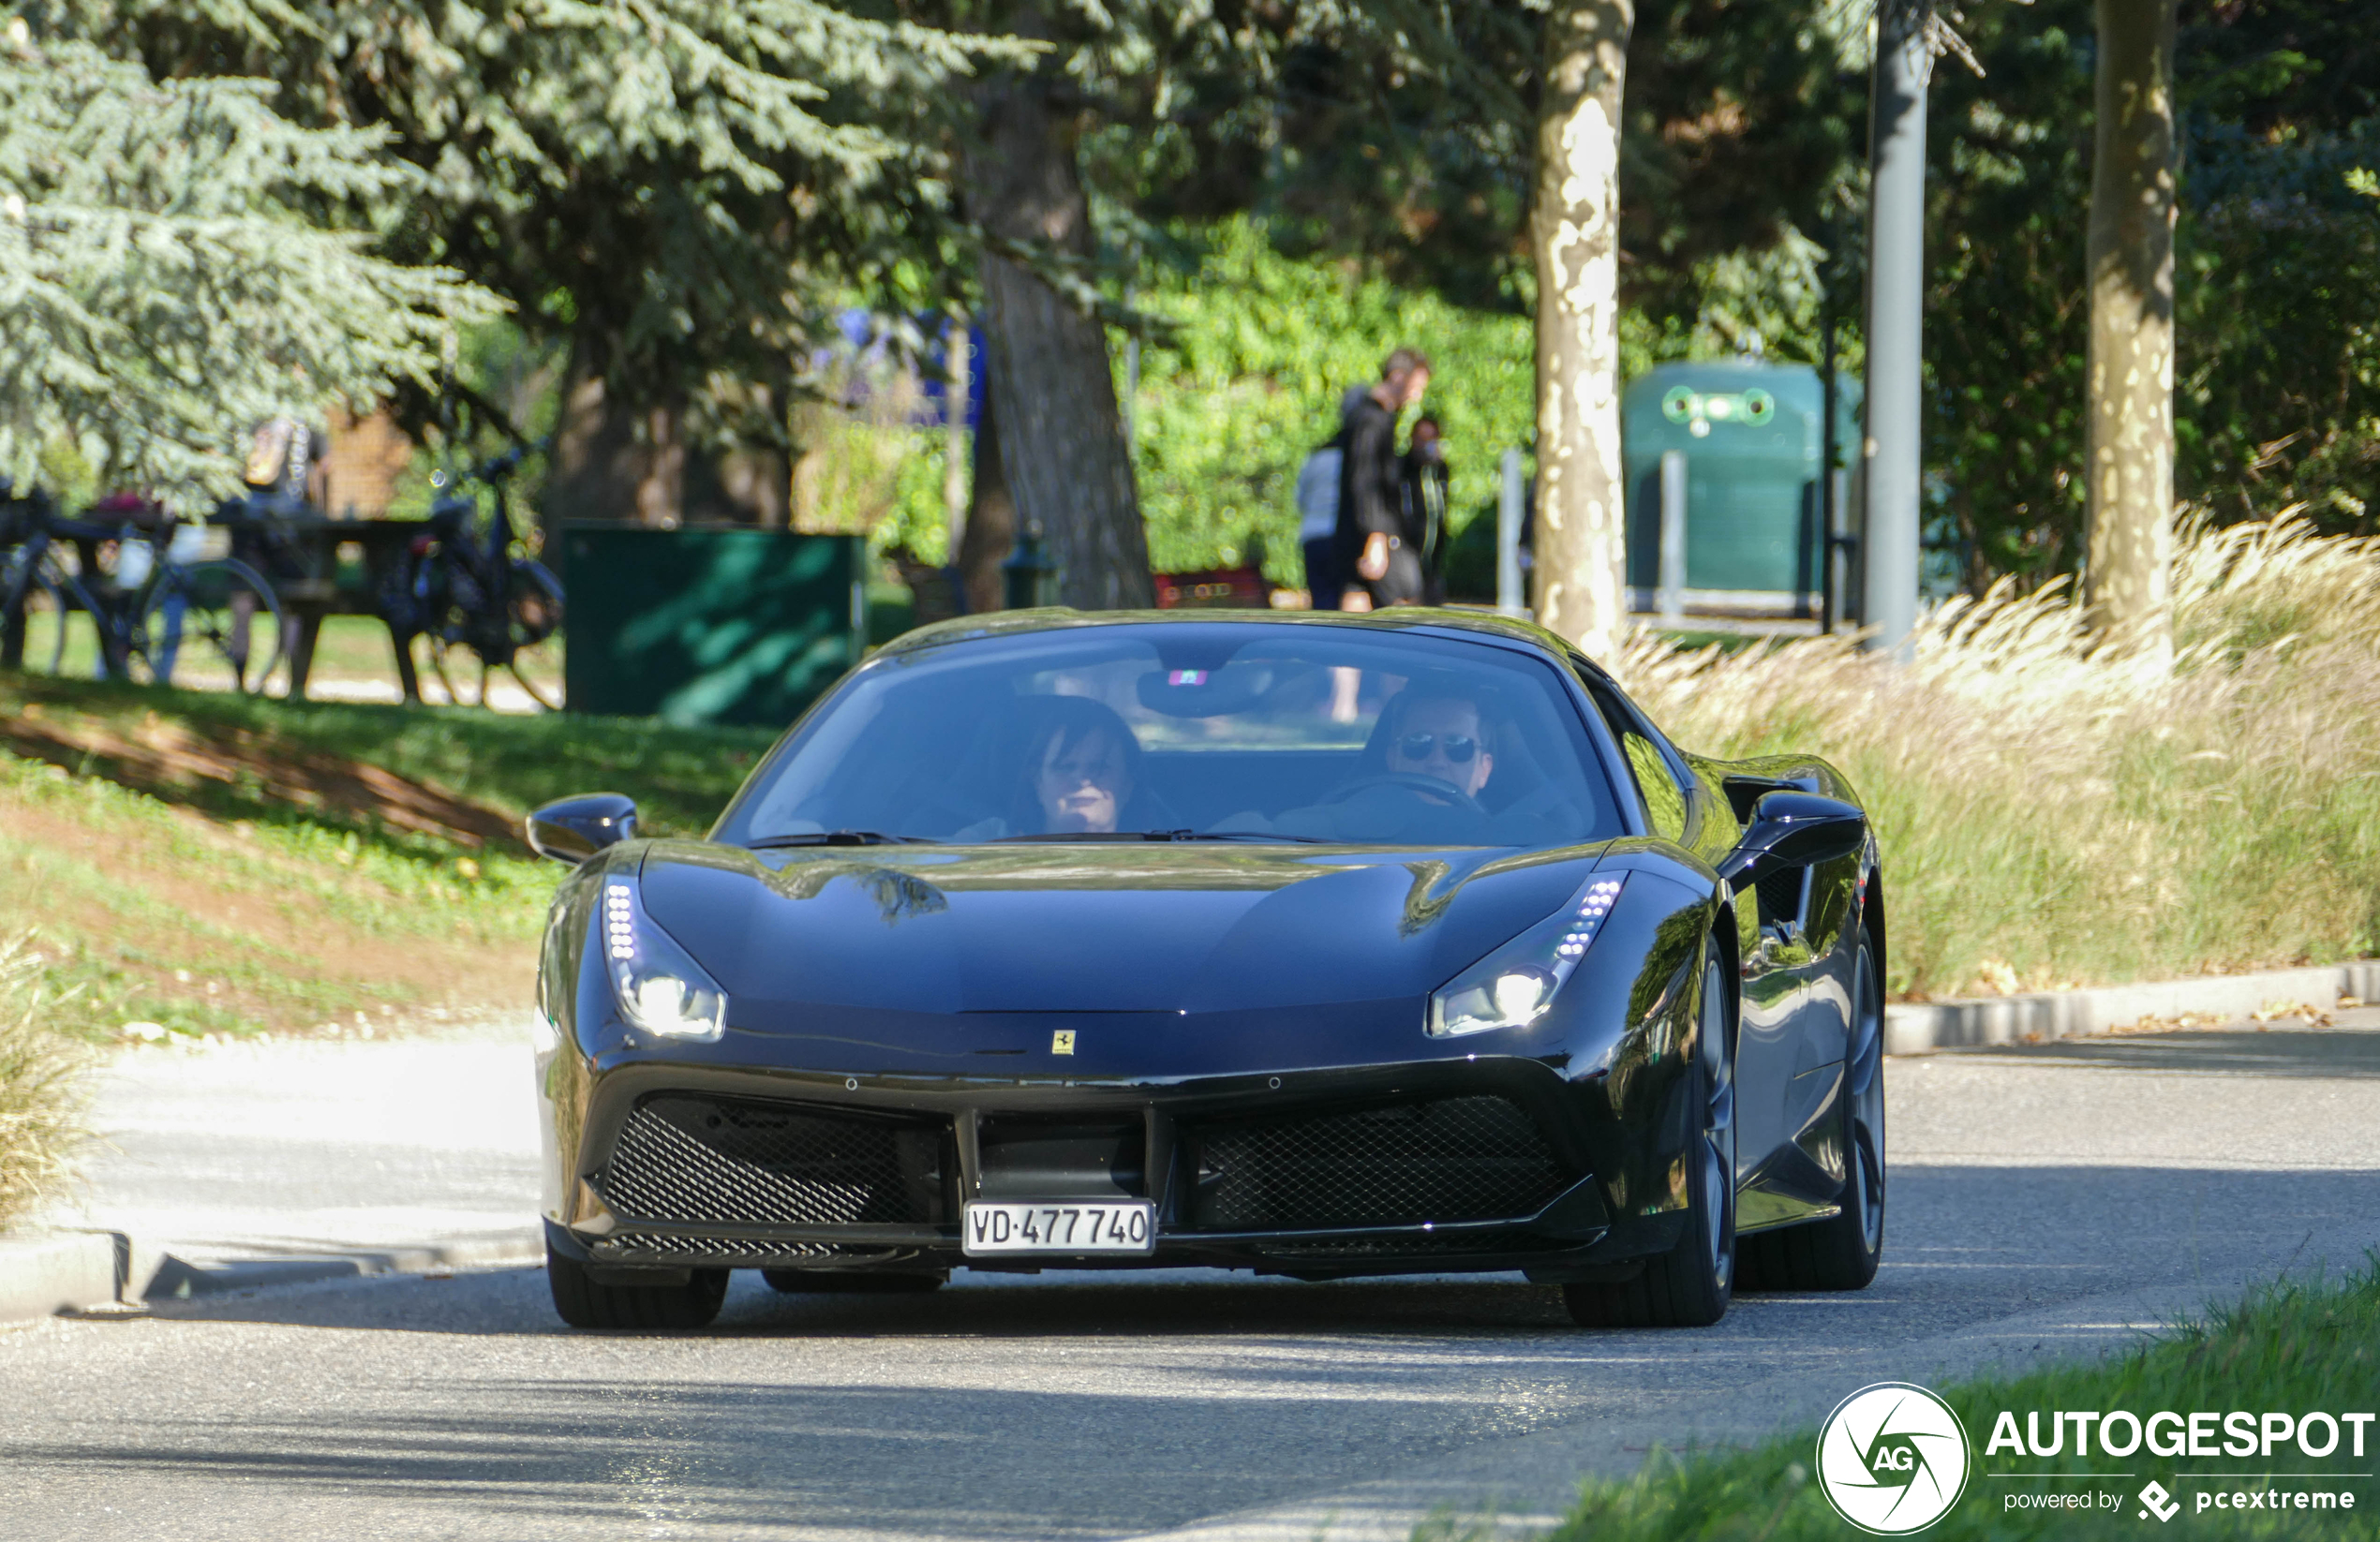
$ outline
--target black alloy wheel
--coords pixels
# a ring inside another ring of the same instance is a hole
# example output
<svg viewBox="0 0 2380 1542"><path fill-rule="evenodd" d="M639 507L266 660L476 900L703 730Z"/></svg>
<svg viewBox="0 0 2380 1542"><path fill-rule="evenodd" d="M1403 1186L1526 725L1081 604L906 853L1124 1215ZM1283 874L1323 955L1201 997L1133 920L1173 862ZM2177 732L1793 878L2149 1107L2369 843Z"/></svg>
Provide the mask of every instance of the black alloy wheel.
<svg viewBox="0 0 2380 1542"><path fill-rule="evenodd" d="M1703 1111L1702 1126L1686 1151L1687 1224L1674 1248L1647 1261L1642 1272L1626 1282L1571 1283L1563 1288L1573 1321L1585 1327L1708 1327L1723 1318L1732 1298L1736 1264L1735 1212L1736 1138L1733 1065L1735 1027L1718 947L1705 942L1692 1081Z"/></svg>
<svg viewBox="0 0 2380 1542"><path fill-rule="evenodd" d="M549 1288L558 1314L573 1328L660 1331L694 1329L708 1326L721 1312L730 1271L722 1268L693 1268L687 1283L671 1285L614 1285L595 1282L587 1265L556 1253L549 1242L546 1253Z"/></svg>
<svg viewBox="0 0 2380 1542"><path fill-rule="evenodd" d="M938 1289L947 1281L945 1273L908 1273L851 1270L816 1270L795 1268L763 1269L763 1278L773 1289L785 1294L922 1294Z"/></svg>
<svg viewBox="0 0 2380 1542"><path fill-rule="evenodd" d="M1882 1064L1884 1018L1880 979L1871 944L1863 931L1854 968L1852 1013L1846 1056L1841 1134L1846 1172L1839 1213L1826 1220L1759 1234L1743 1239L1742 1285L1745 1290L1862 1290L1874 1280L1881 1260L1886 1197L1885 1089Z"/></svg>

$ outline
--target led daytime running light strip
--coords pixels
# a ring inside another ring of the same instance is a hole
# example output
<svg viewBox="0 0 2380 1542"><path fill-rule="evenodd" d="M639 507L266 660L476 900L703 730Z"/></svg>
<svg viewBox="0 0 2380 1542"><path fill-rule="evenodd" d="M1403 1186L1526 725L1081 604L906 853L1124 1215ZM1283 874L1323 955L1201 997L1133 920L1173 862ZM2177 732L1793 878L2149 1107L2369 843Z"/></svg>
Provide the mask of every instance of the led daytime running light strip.
<svg viewBox="0 0 2380 1542"><path fill-rule="evenodd" d="M1588 885L1581 900L1571 927L1562 938L1556 947L1557 956L1572 961L1582 956L1620 893L1623 881L1617 878L1598 881Z"/></svg>
<svg viewBox="0 0 2380 1542"><path fill-rule="evenodd" d="M606 951L624 989L629 984L628 965L634 958L635 936L632 892L626 883L614 882L606 885L604 910Z"/></svg>

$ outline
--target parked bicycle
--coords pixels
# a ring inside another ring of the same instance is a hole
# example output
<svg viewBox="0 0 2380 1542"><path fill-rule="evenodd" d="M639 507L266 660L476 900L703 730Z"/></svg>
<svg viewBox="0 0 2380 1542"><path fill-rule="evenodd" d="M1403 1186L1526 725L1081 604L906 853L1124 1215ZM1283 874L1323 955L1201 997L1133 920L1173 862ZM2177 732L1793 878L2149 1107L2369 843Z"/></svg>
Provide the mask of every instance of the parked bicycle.
<svg viewBox="0 0 2380 1542"><path fill-rule="evenodd" d="M95 634L91 669L98 677L204 687L227 684L243 692L260 692L283 655L284 627L280 606L271 586L244 561L204 555L208 531L139 499L104 504L81 520L61 516L46 493L13 497L0 493L0 666L60 676L73 661L83 668L81 649L69 649L70 618L77 611L90 617ZM112 550L112 570L102 557Z"/></svg>
<svg viewBox="0 0 2380 1542"><path fill-rule="evenodd" d="M559 706L558 693L535 650L560 630L565 601L560 584L546 567L522 554L506 495L506 483L533 447L524 443L458 475L439 474L426 529L411 541L392 592L383 596L384 613L408 651L414 635L426 640L432 667L452 702L462 703L448 660L460 649L479 660L478 704L487 705L490 679L498 669L510 673L531 701L550 711ZM473 483L492 492L492 507L482 532L482 500Z"/></svg>

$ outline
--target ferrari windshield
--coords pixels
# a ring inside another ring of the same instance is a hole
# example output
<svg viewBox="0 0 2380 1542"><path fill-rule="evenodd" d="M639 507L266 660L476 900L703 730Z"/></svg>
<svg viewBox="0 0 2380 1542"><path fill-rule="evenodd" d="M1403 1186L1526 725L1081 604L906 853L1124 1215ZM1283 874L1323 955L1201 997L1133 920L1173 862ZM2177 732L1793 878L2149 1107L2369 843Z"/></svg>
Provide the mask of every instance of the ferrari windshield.
<svg viewBox="0 0 2380 1542"><path fill-rule="evenodd" d="M1611 787L1561 678L1546 661L1489 643L1331 625L1182 622L1071 628L929 645L885 655L860 671L765 763L724 816L716 838L746 846L880 841L1216 839L1435 846L1578 844L1624 833Z"/></svg>

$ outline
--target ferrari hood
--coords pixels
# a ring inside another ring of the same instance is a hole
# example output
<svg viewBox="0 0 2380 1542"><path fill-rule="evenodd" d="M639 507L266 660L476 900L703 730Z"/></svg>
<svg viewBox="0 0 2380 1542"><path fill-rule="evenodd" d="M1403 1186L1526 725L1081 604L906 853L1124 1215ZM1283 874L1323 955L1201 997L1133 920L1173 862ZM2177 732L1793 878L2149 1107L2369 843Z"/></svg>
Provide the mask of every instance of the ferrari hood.
<svg viewBox="0 0 2380 1542"><path fill-rule="evenodd" d="M1607 843L1541 852L1474 849L1412 852L1219 844L1029 844L965 848L873 847L758 853L704 842L652 841L642 855L641 886L646 912L702 962L730 995L738 1027L796 1030L792 1010L805 1004L930 1012L1222 1012L1421 996L1566 901L1585 881Z"/></svg>

